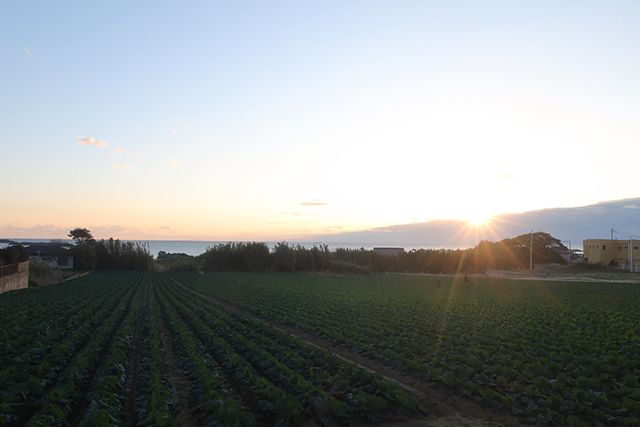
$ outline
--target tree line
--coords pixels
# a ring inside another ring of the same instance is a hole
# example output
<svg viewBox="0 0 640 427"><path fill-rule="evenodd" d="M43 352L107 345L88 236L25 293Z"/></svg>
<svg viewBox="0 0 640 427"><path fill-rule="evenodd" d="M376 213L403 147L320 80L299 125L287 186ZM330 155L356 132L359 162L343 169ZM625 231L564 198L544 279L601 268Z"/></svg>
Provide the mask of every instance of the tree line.
<svg viewBox="0 0 640 427"><path fill-rule="evenodd" d="M77 228L70 231L68 236L74 240L75 244L72 250L75 260L75 268L82 270L104 269L115 270L150 270L153 265L153 257L146 246L136 242L125 242L112 238L99 240L95 240L89 230L85 228Z"/></svg>
<svg viewBox="0 0 640 427"><path fill-rule="evenodd" d="M286 272L302 271L315 272L327 271L343 273L396 272L427 273L462 273L483 272L489 269L528 269L531 255L534 264L566 263L565 255L570 251L559 240L545 232L536 232L502 240L498 242L483 241L473 248L463 249L416 249L389 255L363 248L357 249L339 248L331 252L327 245L318 245L308 248L301 245L281 242L271 248L264 242L233 242L215 245L197 257L188 257L173 265L177 269L195 269L207 271L238 271L261 272L267 271ZM76 268L85 270L104 269L151 270L154 265L153 257L146 246L133 242L123 242L117 239L95 240L88 229L76 228L68 234L75 242L73 250Z"/></svg>
<svg viewBox="0 0 640 427"><path fill-rule="evenodd" d="M325 244L308 248L298 245L291 245L285 242L278 243L271 251L265 243L256 242L220 244L208 249L205 253L195 258L200 260L205 271L326 271L359 273L376 272L450 273L463 272L483 272L489 269L528 269L530 260L530 248L533 264L566 263L565 255L570 251L557 239L547 233L538 232L502 240L498 242L482 241L477 246L467 249L417 249L390 255L381 254L369 249L351 249L339 248L331 252Z"/></svg>

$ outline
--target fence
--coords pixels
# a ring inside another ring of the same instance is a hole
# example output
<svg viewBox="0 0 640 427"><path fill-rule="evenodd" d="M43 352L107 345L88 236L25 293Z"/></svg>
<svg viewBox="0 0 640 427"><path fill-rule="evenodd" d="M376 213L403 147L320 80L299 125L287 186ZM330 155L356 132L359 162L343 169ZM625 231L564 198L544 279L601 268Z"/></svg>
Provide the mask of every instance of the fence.
<svg viewBox="0 0 640 427"><path fill-rule="evenodd" d="M0 293L12 290L20 289L28 287L29 263L30 262L26 261L20 263L0 266Z"/></svg>

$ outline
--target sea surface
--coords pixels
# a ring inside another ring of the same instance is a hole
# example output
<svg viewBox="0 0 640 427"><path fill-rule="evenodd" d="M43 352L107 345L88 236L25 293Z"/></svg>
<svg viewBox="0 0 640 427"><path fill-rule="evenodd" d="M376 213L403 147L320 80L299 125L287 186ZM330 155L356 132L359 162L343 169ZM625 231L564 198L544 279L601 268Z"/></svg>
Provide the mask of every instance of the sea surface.
<svg viewBox="0 0 640 427"><path fill-rule="evenodd" d="M161 250L168 253L182 253L194 256L202 254L209 248L219 244L227 243L227 241L207 241L185 240L122 240L141 244L147 247L150 253L156 258ZM337 248L359 249L360 248L370 249L374 246L369 243L358 244L354 243L326 242L287 242L291 245L300 245L304 247L309 248L326 244L331 251ZM21 243L53 242L64 243L72 243L73 241L69 239L33 239L13 238L9 240ZM264 242L272 249L278 242ZM0 250L7 245L3 243L0 243Z"/></svg>

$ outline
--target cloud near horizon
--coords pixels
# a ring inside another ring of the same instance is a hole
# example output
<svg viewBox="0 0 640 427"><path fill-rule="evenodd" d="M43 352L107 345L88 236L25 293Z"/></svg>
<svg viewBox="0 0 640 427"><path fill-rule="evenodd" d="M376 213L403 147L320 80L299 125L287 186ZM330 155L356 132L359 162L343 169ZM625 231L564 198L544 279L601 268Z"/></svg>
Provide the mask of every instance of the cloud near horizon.
<svg viewBox="0 0 640 427"><path fill-rule="evenodd" d="M65 236L71 228L65 227L61 227L51 224L38 224L31 226L19 226L8 224L5 226L0 228L0 238L17 238L26 237L28 238L36 234L47 237L54 236Z"/></svg>
<svg viewBox="0 0 640 427"><path fill-rule="evenodd" d="M109 145L106 141L92 137L82 137L84 138L79 138L77 142L78 142L79 145L88 146L95 146L99 148L103 148L108 146Z"/></svg>
<svg viewBox="0 0 640 427"><path fill-rule="evenodd" d="M69 231L74 228L86 226L77 224L62 226L51 224L37 224L32 226L16 225L8 224L4 226L0 226L0 238L31 238L47 240L50 239L66 239ZM131 226L125 226L116 224L110 225L89 225L85 227L90 230L95 238L99 239L112 237L115 238L126 239L132 236L142 239L147 238L153 238L154 234L152 230L138 228Z"/></svg>
<svg viewBox="0 0 640 427"><path fill-rule="evenodd" d="M130 165L126 163L121 163L119 164L115 164L114 163L113 168L121 170L128 170L130 169Z"/></svg>

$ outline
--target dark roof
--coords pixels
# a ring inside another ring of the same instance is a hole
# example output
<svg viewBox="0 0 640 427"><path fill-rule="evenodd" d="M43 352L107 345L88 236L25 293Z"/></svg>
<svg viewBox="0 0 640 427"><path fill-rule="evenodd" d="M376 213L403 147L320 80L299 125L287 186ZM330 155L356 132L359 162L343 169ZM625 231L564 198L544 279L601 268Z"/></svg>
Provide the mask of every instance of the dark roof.
<svg viewBox="0 0 640 427"><path fill-rule="evenodd" d="M71 251L72 245L64 244L46 244L48 243L41 244L31 244L25 247L25 252L30 255L34 256L45 255L72 255Z"/></svg>

